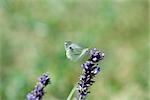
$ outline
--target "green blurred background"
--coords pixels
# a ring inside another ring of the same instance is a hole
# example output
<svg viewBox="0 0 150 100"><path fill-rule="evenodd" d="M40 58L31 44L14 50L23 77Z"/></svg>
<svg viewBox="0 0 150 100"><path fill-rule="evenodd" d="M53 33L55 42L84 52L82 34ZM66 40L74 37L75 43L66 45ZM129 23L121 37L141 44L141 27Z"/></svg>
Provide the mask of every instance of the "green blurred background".
<svg viewBox="0 0 150 100"><path fill-rule="evenodd" d="M64 41L69 40L76 42L90 48L96 47L99 50L105 52L105 59L100 64L102 71L96 78L96 82L90 89L91 93L88 95L87 100L148 100L148 1L144 0L80 0L9 0L0 0L0 13L1 53L1 71L0 94L2 100L23 100L26 98L26 94L32 90L37 82L37 78L45 72L49 73L52 79L52 84L46 87L46 93L43 100L65 100L76 82L78 82L80 74L82 73L82 69L79 65L84 62L84 60L73 62L67 59L65 55L64 45Z"/></svg>

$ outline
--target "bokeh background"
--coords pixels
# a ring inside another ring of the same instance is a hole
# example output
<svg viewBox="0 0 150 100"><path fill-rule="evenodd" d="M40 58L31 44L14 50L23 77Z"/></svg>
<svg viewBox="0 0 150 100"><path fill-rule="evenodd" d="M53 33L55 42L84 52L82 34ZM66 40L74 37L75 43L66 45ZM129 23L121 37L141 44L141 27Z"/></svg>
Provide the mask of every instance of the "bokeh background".
<svg viewBox="0 0 150 100"><path fill-rule="evenodd" d="M83 59L77 62L73 62L67 59L65 55L64 45L64 41L70 40L83 45L92 49L95 47L99 50L105 52L105 59L100 64L102 71L96 78L96 82L90 89L91 93L88 95L87 100L148 100L148 0L0 0L0 32L1 36L0 40L1 46L1 73L0 92L1 100L24 100L28 92L32 91L37 81L37 78L45 72L49 73L52 79L52 84L46 87L46 93L43 100L65 100L75 83L79 81L79 77L82 72L80 65L85 60Z"/></svg>

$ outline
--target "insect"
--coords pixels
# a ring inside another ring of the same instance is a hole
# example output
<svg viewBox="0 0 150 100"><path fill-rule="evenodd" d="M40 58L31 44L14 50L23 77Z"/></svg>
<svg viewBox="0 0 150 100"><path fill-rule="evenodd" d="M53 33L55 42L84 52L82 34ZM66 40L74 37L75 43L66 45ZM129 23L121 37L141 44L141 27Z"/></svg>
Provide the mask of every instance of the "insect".
<svg viewBox="0 0 150 100"><path fill-rule="evenodd" d="M82 56L83 56L89 51L88 48L84 48L80 46L77 44L73 43L70 41L66 41L64 44L65 49L66 51L66 55L68 59L75 61L79 60Z"/></svg>

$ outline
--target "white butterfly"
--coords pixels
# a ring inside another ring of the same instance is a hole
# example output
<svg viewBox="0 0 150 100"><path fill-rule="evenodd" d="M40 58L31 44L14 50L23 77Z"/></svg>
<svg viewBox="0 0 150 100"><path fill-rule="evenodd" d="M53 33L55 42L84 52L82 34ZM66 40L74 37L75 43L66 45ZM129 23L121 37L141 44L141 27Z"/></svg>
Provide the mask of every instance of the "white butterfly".
<svg viewBox="0 0 150 100"><path fill-rule="evenodd" d="M88 48L84 48L80 46L77 44L73 43L70 41L66 41L64 44L65 49L66 51L66 55L68 59L75 61L79 60L79 59L89 51Z"/></svg>

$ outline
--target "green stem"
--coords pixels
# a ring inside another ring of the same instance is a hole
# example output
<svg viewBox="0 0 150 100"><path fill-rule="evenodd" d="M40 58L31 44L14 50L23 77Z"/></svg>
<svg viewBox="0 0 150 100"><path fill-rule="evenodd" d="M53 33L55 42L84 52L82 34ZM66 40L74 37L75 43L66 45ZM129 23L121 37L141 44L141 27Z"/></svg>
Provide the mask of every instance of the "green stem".
<svg viewBox="0 0 150 100"><path fill-rule="evenodd" d="M79 97L79 100L81 100L81 94Z"/></svg>
<svg viewBox="0 0 150 100"><path fill-rule="evenodd" d="M75 85L71 91L68 97L67 96L67 100L71 100L72 95L73 95L76 90L77 85Z"/></svg>

